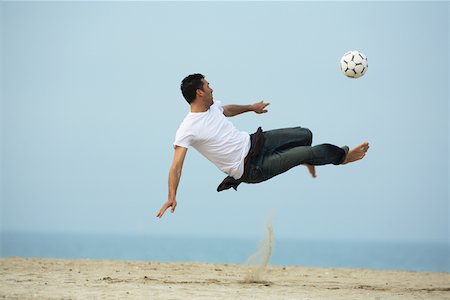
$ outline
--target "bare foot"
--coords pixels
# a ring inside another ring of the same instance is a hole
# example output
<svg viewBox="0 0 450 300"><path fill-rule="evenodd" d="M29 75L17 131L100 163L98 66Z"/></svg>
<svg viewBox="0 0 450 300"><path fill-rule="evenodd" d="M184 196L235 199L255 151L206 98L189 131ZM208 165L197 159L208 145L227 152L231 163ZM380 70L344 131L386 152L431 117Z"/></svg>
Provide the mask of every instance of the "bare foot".
<svg viewBox="0 0 450 300"><path fill-rule="evenodd" d="M313 178L316 178L316 175L315 166L307 164L304 165L307 167L307 168L309 172Z"/></svg>
<svg viewBox="0 0 450 300"><path fill-rule="evenodd" d="M369 148L369 143L367 142L365 142L350 150L347 155L343 163L341 164L345 164L357 161L362 159L365 155Z"/></svg>

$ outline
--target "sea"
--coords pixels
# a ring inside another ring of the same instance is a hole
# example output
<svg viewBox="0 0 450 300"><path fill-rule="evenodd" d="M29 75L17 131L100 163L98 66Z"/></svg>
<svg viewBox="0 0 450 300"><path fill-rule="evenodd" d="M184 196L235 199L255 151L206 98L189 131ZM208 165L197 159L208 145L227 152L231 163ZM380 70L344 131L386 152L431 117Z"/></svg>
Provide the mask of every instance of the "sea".
<svg viewBox="0 0 450 300"><path fill-rule="evenodd" d="M141 235L84 234L12 232L1 232L0 237L0 257L18 257L84 259L133 260L171 262L200 262L230 264L245 264L250 256L260 247L262 241L255 238L192 237L178 237L170 236L160 237ZM450 272L450 245L443 243L390 242L370 241L328 240L300 239L282 239L274 239L269 265L338 268L361 268L387 270L398 270L436 272Z"/></svg>

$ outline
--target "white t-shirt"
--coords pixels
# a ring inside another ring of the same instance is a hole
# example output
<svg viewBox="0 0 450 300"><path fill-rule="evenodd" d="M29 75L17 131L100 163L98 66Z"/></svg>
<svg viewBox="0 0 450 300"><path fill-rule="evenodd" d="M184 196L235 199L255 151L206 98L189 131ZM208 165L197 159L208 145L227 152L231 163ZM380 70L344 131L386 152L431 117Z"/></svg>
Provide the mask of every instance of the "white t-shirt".
<svg viewBox="0 0 450 300"><path fill-rule="evenodd" d="M223 108L220 101L215 101L208 111L204 112L196 113L189 112L180 125L177 131L174 143L174 146L180 146L186 148L193 147L214 164L222 171L236 179L240 178L244 171L244 160L250 149L250 135L246 132L238 131L223 113Z"/></svg>

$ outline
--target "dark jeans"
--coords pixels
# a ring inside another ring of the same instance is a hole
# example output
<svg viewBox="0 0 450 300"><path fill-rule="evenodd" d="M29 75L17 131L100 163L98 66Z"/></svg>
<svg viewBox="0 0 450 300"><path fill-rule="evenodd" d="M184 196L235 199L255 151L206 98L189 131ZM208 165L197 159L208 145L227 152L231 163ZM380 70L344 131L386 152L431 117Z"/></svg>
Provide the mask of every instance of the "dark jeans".
<svg viewBox="0 0 450 300"><path fill-rule="evenodd" d="M316 166L330 164L338 165L343 162L349 149L347 146L341 147L329 144L323 144L312 146L312 133L309 129L300 127L287 128L272 130L263 133L265 141L264 145L259 155L250 160L249 172L245 182L252 183L262 182L287 171L292 168L301 164L307 164Z"/></svg>

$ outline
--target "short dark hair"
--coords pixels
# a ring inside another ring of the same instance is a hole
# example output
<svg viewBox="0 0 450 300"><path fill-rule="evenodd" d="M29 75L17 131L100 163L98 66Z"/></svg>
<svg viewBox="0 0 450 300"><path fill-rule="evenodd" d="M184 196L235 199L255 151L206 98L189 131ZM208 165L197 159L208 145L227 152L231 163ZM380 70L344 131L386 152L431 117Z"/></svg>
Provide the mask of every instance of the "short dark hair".
<svg viewBox="0 0 450 300"><path fill-rule="evenodd" d="M189 104L193 102L195 100L196 94L197 89L202 89L203 85L202 79L206 78L205 77L204 75L197 73L189 75L182 80L180 88L183 95L186 100Z"/></svg>

